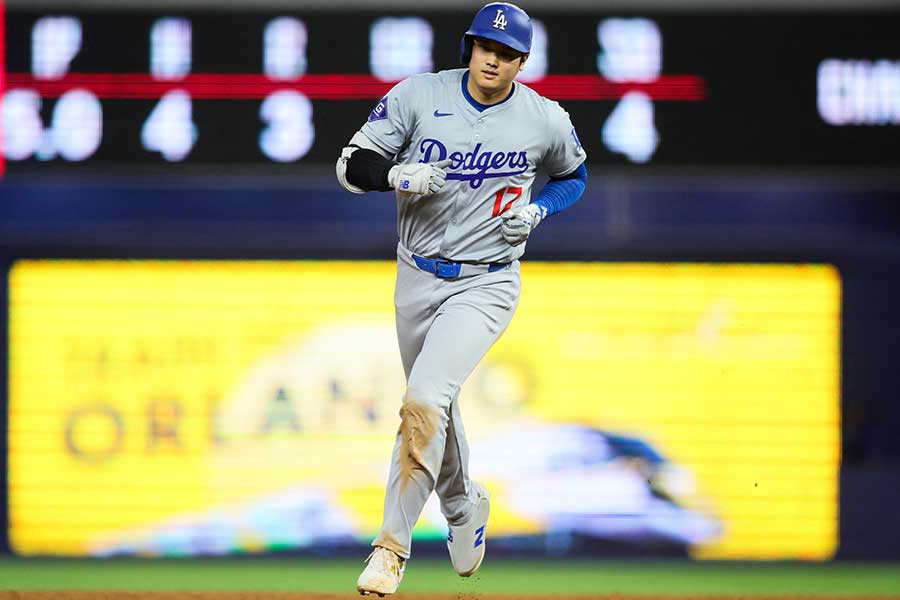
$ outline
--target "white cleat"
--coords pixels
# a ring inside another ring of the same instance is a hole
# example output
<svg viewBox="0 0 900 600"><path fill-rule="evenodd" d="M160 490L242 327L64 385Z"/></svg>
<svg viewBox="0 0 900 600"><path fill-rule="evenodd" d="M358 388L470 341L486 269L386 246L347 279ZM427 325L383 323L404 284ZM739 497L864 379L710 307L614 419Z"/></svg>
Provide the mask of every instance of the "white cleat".
<svg viewBox="0 0 900 600"><path fill-rule="evenodd" d="M376 547L366 560L368 564L357 580L357 589L360 594L365 595L376 594L381 597L395 593L402 579L404 573L406 560L392 551L382 547Z"/></svg>
<svg viewBox="0 0 900 600"><path fill-rule="evenodd" d="M482 563L485 553L485 545L486 527L490 511L489 495L482 485L472 482L478 489L478 501L472 517L463 525L449 525L448 545L451 561L455 571L462 577L468 577L475 573Z"/></svg>

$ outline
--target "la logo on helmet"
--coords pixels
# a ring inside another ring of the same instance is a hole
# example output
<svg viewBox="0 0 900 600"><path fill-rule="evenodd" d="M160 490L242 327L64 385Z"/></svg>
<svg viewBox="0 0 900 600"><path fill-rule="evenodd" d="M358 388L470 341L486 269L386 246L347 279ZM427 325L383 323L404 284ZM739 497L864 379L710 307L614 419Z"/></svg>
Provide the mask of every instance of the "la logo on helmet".
<svg viewBox="0 0 900 600"><path fill-rule="evenodd" d="M502 9L498 9L496 16L493 22L493 27L501 30L505 30L507 23L505 16Z"/></svg>

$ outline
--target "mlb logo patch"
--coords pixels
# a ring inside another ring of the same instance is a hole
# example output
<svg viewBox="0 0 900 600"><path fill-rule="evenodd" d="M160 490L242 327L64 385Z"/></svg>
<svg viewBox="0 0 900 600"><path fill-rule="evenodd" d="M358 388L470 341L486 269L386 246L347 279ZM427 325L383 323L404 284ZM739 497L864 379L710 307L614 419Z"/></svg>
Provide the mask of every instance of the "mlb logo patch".
<svg viewBox="0 0 900 600"><path fill-rule="evenodd" d="M386 96L379 101L379 102L372 110L368 119L368 122L371 122L387 118L388 114L388 96Z"/></svg>

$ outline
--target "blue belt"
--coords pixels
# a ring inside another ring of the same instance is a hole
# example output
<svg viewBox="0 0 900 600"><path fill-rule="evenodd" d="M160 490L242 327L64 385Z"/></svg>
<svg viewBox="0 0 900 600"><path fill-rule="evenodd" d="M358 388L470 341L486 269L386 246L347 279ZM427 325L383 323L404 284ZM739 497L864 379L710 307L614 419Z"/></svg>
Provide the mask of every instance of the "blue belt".
<svg viewBox="0 0 900 600"><path fill-rule="evenodd" d="M441 258L429 259L412 253L412 257L419 269L431 273L440 278L450 279L459 277L464 266L468 272L493 272L505 269L509 267L511 263L476 264L455 262L446 260Z"/></svg>

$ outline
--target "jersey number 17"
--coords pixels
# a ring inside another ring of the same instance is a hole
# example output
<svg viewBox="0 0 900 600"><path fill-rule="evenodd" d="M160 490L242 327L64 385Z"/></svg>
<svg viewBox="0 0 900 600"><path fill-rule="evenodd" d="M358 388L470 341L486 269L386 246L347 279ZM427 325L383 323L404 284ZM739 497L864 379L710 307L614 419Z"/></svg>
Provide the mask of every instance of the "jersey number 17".
<svg viewBox="0 0 900 600"><path fill-rule="evenodd" d="M505 187L495 192L494 204L493 205L492 217L498 217L510 209L517 199L518 200L521 196L523 191L522 187ZM503 202L504 195L511 195L515 196L504 205Z"/></svg>

